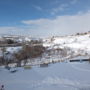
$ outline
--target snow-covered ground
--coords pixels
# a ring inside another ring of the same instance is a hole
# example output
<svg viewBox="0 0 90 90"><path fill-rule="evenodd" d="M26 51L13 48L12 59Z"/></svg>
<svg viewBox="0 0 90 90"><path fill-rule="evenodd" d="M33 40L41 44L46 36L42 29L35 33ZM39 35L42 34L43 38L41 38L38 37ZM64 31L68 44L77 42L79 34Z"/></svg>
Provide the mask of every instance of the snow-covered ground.
<svg viewBox="0 0 90 90"><path fill-rule="evenodd" d="M32 68L28 70L24 69L23 67L19 68L16 68L17 72L13 73L12 73L8 70L7 70L2 67L0 67L0 84L4 84L5 86L5 90L90 90L90 63L88 62L81 62L83 63L77 62L64 62L52 64L49 64L49 66L45 68L40 68L39 65L40 63L51 63L55 61L57 62L60 60L78 59L85 59L90 57L90 33L87 34L83 35L80 35L66 36L60 37L56 37L45 39L43 39L43 46L46 47L47 47L47 51L42 55L42 58L39 57L32 61L36 61L34 62L28 62L27 65L37 65L39 66L32 66ZM21 47L9 47L5 49L7 50L5 51L10 52L12 53L17 52L23 48ZM25 39L29 41L29 38L27 38ZM11 59L11 56L10 57ZM77 56L79 57L76 57Z"/></svg>
<svg viewBox="0 0 90 90"><path fill-rule="evenodd" d="M22 46L17 46L19 47L8 47L7 46L6 51L11 53L15 53L22 49Z"/></svg>
<svg viewBox="0 0 90 90"><path fill-rule="evenodd" d="M5 86L5 90L90 90L90 64L88 63L82 62L84 63L68 63L70 62L66 63L65 62L61 63L51 64L49 66L45 68L41 68L38 66L31 67L33 68L29 70L25 70L24 68L17 68L18 71L15 73L11 73L7 70L1 67L0 68L0 84L4 84Z"/></svg>

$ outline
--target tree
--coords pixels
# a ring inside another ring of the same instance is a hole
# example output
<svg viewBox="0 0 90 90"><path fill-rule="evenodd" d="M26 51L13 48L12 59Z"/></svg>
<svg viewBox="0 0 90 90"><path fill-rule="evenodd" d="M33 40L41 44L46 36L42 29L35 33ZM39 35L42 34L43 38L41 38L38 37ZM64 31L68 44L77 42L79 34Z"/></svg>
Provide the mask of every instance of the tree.
<svg viewBox="0 0 90 90"><path fill-rule="evenodd" d="M32 60L30 59L34 58L41 57L45 49L43 46L39 45L40 46L35 46L23 45L22 51L21 49L18 53L15 53L14 55L16 59L17 66L21 67L19 66L21 66L21 62L24 61L24 66L26 64L28 59Z"/></svg>
<svg viewBox="0 0 90 90"><path fill-rule="evenodd" d="M6 65L7 63L6 59L5 61L5 56L6 48L3 46L1 50L2 50L2 60L3 62L2 63Z"/></svg>

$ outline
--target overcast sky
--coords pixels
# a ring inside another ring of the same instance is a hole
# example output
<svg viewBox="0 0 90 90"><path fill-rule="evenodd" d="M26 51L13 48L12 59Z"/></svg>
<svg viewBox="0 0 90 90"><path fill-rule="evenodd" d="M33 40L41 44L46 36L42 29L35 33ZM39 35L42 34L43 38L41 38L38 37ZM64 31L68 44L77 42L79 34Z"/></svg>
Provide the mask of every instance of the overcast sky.
<svg viewBox="0 0 90 90"><path fill-rule="evenodd" d="M78 32L85 32L90 31L90 0L0 0L0 34L13 34L23 35L38 36L40 37L45 36L49 36L56 35L60 36L61 35L74 34Z"/></svg>

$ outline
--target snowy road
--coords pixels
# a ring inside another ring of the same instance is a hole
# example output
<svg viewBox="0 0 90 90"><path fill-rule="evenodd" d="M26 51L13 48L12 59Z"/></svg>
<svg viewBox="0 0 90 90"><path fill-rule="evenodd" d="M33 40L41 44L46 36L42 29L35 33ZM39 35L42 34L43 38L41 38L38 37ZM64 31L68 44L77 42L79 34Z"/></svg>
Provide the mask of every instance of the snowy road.
<svg viewBox="0 0 90 90"><path fill-rule="evenodd" d="M90 90L90 64L88 63L57 63L55 64L50 64L49 67L43 68L38 67L34 67L30 70L25 70L22 68L18 68L18 72L14 73L13 74L6 70L2 68L0 68L0 83L4 84L5 86L5 90Z"/></svg>

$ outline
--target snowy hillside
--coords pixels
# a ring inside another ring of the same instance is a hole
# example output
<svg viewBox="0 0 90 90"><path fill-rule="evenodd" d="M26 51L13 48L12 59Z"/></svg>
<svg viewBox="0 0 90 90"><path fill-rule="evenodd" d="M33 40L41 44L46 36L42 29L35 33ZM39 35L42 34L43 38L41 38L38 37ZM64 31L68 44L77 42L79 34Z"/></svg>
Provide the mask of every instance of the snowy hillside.
<svg viewBox="0 0 90 90"><path fill-rule="evenodd" d="M90 54L90 33L86 33L88 34L78 35L67 36L59 37L55 37L49 38L44 40L43 46L46 47L48 47L49 50L53 50L51 49L55 50L60 49L61 50L65 50L66 48L66 52L69 54L67 54L68 58L71 58L77 56L89 56Z"/></svg>
<svg viewBox="0 0 90 90"><path fill-rule="evenodd" d="M42 44L44 48L45 46L45 50L43 54L38 57L33 59L33 60L28 59L28 64L35 64L33 65L44 63L50 63L54 62L65 61L70 59L75 58L79 56L83 56L89 58L90 58L89 55L90 57L90 33L88 32L89 33L85 33L77 35L62 36L54 37L56 36L49 38L42 38L44 39L36 38L31 38L27 36L28 37L23 37L23 39L19 37L20 38L16 38L17 41L20 42L19 40L22 39L21 42L30 46L30 42L33 41L35 43L36 41L36 44L31 43L33 44L31 45L36 45L36 46L40 44L41 46ZM6 52L8 52L10 53L6 55L7 58L13 56L9 54L14 54L15 52L18 53L22 48L22 46L17 46L15 47L8 47L6 48ZM1 57L3 55L1 51L0 53ZM37 44L37 42L38 41L41 43Z"/></svg>

